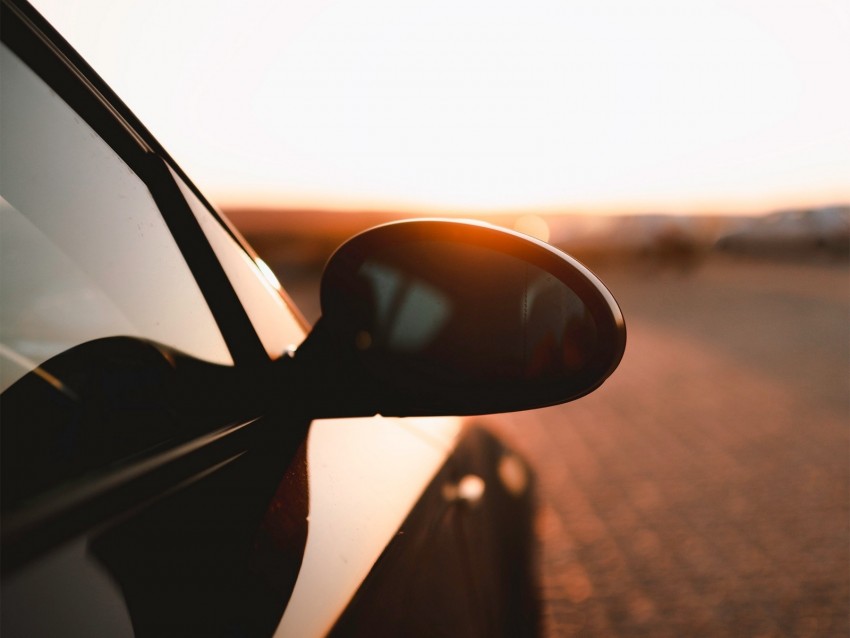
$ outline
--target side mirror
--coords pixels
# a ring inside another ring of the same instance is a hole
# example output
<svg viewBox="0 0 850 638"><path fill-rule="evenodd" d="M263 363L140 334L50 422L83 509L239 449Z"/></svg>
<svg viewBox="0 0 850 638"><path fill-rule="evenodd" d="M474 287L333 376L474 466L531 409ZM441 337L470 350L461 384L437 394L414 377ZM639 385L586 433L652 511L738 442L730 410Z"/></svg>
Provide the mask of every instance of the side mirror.
<svg viewBox="0 0 850 638"><path fill-rule="evenodd" d="M321 283L322 317L295 357L320 368L325 399L320 416L349 416L378 413L395 416L496 413L548 406L573 400L594 390L614 371L623 356L626 339L624 319L613 297L596 276L576 260L549 245L520 234L481 223L441 220L413 220L382 225L358 235L341 246L327 263Z"/></svg>

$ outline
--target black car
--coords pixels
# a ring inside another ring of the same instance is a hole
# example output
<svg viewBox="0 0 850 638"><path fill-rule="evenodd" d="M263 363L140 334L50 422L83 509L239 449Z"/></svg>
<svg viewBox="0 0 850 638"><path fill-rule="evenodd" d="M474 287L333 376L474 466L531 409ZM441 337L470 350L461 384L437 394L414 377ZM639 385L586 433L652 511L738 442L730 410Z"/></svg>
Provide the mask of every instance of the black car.
<svg viewBox="0 0 850 638"><path fill-rule="evenodd" d="M377 227L346 242L329 261L322 279L322 318L311 328L235 229L215 210L122 102L38 13L22 1L2 1L0 225L0 449L2 453L2 635L7 636L93 636L534 635L538 629L533 566L533 478L524 461L465 415L526 409L568 401L594 390L616 368L625 347L625 328L617 304L598 279L573 259L536 240L482 224L422 219Z"/></svg>

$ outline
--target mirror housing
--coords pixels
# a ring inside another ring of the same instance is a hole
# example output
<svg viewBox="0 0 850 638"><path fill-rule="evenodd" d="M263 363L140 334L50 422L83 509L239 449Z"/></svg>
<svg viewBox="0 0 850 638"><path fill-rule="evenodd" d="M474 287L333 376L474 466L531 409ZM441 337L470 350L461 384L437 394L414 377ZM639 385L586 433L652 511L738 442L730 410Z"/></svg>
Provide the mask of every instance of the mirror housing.
<svg viewBox="0 0 850 638"><path fill-rule="evenodd" d="M321 282L322 316L294 358L312 371L313 387L323 395L312 400L315 416L359 416L379 413L387 416L466 415L524 410L567 402L593 391L614 371L623 356L626 339L624 320L616 301L597 277L575 259L545 243L520 234L483 223L448 220L410 220L378 226L350 239L336 251L327 264Z"/></svg>

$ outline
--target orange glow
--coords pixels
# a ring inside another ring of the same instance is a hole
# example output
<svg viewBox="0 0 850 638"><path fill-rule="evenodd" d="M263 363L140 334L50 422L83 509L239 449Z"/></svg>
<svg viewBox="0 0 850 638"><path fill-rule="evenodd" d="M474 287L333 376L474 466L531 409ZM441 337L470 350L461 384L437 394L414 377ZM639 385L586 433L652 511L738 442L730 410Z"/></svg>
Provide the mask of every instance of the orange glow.
<svg viewBox="0 0 850 638"><path fill-rule="evenodd" d="M311 3L251 1L238 6L183 0L179 3L41 0L36 4L124 98L205 191L221 205L443 212L742 213L850 202L850 85L840 80L849 75L850 6L842 0L772 2L762 0L672 2L668 0L603 0L591 3L540 1L521 4L464 0L409 5L383 0L343 3L326 0Z"/></svg>
<svg viewBox="0 0 850 638"><path fill-rule="evenodd" d="M549 240L550 236L550 228L547 222L539 216L535 215L523 215L517 219L514 225L514 230L531 236L545 242Z"/></svg>

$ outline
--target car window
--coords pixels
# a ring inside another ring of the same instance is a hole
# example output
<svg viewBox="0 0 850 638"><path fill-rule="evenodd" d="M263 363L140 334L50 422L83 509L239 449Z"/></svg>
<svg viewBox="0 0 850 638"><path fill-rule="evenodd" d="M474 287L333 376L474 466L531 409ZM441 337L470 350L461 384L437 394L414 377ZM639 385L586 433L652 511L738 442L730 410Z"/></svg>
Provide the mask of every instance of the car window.
<svg viewBox="0 0 850 638"><path fill-rule="evenodd" d="M261 267L240 245L213 215L177 174L173 173L174 177L214 250L262 342L267 354L275 360L285 352L294 349L303 340L305 332L301 322L287 304L281 294L279 283L265 264Z"/></svg>
<svg viewBox="0 0 850 638"><path fill-rule="evenodd" d="M2 93L0 167L0 422L3 443L0 447L0 506L4 512L18 509L44 493L89 478L129 460L190 438L241 417L234 402L218 401L239 382L231 354L203 294L144 180L93 128L18 57L4 46L0 52L0 77Z"/></svg>
<svg viewBox="0 0 850 638"><path fill-rule="evenodd" d="M208 362L232 364L230 353L197 284L145 184L102 138L23 62L4 46L2 52L2 150L0 154L0 246L3 262L0 279L0 388L5 389L39 364L79 344L106 337L119 336L139 337L158 342Z"/></svg>

